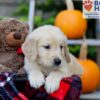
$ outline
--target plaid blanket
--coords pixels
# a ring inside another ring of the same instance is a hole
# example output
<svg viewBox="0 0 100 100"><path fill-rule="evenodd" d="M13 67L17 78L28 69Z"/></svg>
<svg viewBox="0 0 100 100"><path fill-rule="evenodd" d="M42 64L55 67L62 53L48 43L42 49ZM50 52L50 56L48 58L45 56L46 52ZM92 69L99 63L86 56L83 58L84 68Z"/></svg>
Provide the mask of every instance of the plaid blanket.
<svg viewBox="0 0 100 100"><path fill-rule="evenodd" d="M47 93L44 88L43 86L40 88L36 90L36 89L30 87L30 85L27 79L21 79L23 78L18 79L16 76L16 74L12 73L1 73L0 76L0 100L80 100L81 88L82 90L81 82L80 78L77 76L73 76L69 78L65 78L60 82L60 86L58 90L55 92L51 94L47 94Z"/></svg>

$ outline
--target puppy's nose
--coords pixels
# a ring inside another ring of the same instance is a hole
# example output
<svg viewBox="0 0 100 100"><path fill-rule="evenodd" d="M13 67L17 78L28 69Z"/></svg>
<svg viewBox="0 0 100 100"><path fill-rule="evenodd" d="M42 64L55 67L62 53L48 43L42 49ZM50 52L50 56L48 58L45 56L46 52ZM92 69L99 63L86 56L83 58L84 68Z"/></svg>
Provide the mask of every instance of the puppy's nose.
<svg viewBox="0 0 100 100"><path fill-rule="evenodd" d="M54 60L54 64L58 66L59 65L61 64L61 60L59 58L55 58Z"/></svg>

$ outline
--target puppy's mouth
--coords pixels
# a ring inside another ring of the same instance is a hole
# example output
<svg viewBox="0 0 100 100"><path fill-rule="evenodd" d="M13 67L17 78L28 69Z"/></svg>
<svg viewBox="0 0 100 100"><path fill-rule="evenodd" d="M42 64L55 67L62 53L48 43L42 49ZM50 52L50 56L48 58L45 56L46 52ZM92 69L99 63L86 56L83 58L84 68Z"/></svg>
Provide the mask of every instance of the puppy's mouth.
<svg viewBox="0 0 100 100"><path fill-rule="evenodd" d="M53 63L49 65L42 64L38 63L39 65L40 66L46 69L56 70L62 67L60 66L62 65L56 65Z"/></svg>
<svg viewBox="0 0 100 100"><path fill-rule="evenodd" d="M52 70L56 70L62 67L60 66L62 65L57 65L53 64L50 66L47 67L54 69Z"/></svg>

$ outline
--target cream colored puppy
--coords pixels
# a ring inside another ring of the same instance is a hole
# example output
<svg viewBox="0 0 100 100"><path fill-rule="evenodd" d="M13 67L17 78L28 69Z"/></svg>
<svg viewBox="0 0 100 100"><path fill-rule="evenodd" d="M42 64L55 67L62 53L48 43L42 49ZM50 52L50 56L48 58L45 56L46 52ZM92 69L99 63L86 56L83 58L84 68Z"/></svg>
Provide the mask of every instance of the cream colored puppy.
<svg viewBox="0 0 100 100"><path fill-rule="evenodd" d="M28 74L28 78L31 86L35 88L38 88L44 84L45 84L45 88L49 94L50 93L53 92L59 88L59 86L61 79L65 77L69 77L74 74L81 75L82 73L82 68L73 55L69 53L68 49L67 44L66 38L63 33L60 29L54 26L48 25L44 25L46 26L42 26L36 29L31 33L28 35L25 42L22 46L23 53L25 54L25 63L24 67L26 71ZM47 76L46 78L44 77Z"/></svg>

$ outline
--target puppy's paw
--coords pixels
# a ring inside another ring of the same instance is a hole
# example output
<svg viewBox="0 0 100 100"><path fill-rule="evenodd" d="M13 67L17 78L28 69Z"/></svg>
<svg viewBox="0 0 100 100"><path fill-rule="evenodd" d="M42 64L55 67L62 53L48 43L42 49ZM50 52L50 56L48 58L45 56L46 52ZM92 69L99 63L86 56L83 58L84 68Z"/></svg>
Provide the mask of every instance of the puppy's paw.
<svg viewBox="0 0 100 100"><path fill-rule="evenodd" d="M60 84L60 80L56 78L55 80L54 77L48 76L46 79L45 86L45 90L46 88L47 93L52 93L58 89Z"/></svg>
<svg viewBox="0 0 100 100"><path fill-rule="evenodd" d="M31 87L36 88L36 89L42 86L45 82L44 75L41 73L38 74L38 72L35 76L34 74L29 75L29 80Z"/></svg>

